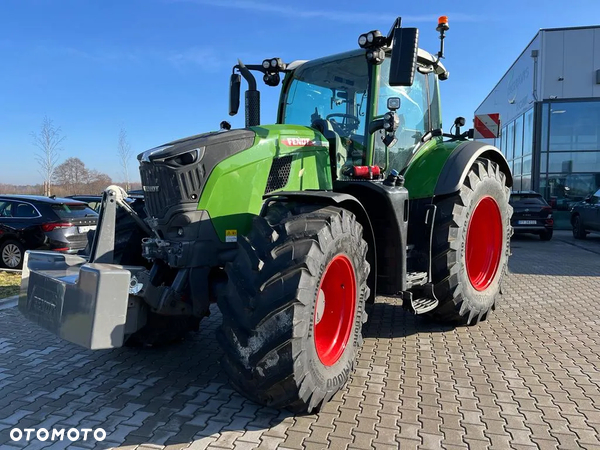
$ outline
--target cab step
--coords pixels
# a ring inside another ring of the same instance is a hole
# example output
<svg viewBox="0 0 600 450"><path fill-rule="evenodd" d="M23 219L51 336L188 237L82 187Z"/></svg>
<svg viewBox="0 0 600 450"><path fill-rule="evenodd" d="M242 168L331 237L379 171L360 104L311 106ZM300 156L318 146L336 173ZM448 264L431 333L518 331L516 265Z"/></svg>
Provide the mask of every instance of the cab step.
<svg viewBox="0 0 600 450"><path fill-rule="evenodd" d="M428 281L428 272L410 272L406 274L407 286L408 290L412 287L425 285Z"/></svg>
<svg viewBox="0 0 600 450"><path fill-rule="evenodd" d="M419 298L417 299L411 299L411 308L416 315L423 314L428 312L434 309L438 306L439 302L438 300L429 298Z"/></svg>

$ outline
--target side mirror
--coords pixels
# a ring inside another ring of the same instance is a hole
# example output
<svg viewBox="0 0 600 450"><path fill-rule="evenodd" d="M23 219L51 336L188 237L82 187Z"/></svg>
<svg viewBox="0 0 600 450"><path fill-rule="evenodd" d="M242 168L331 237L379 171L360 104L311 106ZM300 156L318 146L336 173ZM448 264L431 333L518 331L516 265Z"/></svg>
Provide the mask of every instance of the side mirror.
<svg viewBox="0 0 600 450"><path fill-rule="evenodd" d="M237 114L239 109L240 101L241 77L239 74L231 74L230 83L229 106L229 115L233 116Z"/></svg>
<svg viewBox="0 0 600 450"><path fill-rule="evenodd" d="M590 202L592 198L592 194L588 194L585 198L584 201L588 203Z"/></svg>
<svg viewBox="0 0 600 450"><path fill-rule="evenodd" d="M410 86L413 84L417 61L418 43L418 28L399 28L395 29L393 40L393 45L390 65L389 82L390 86Z"/></svg>

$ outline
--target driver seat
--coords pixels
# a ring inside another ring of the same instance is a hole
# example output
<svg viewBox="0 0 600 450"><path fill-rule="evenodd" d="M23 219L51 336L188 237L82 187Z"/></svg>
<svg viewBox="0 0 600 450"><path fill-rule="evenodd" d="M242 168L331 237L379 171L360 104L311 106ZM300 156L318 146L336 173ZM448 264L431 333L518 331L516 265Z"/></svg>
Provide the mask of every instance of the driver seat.
<svg viewBox="0 0 600 450"><path fill-rule="evenodd" d="M348 155L347 154L347 150L343 144L338 133L334 130L330 121L325 119L318 119L313 121L311 127L320 132L327 140L329 144L329 151L332 180L334 181L340 178L342 174L342 168L346 163Z"/></svg>

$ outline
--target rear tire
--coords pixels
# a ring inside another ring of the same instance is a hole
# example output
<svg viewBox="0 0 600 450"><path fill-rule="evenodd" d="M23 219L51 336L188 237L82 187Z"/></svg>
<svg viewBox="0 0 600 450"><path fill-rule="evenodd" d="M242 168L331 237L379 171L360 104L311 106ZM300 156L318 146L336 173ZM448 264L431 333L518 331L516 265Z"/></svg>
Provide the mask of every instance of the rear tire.
<svg viewBox="0 0 600 450"><path fill-rule="evenodd" d="M228 288L218 301L224 321L217 335L225 354L222 363L234 388L243 395L260 404L278 408L286 407L296 412L317 410L344 386L355 364L358 350L362 344L362 325L366 320L365 301L369 294L367 280L370 268L366 260L367 244L362 238L362 228L353 214L340 208L317 205L275 203L268 207L265 217L257 217L247 238L241 239L237 258L226 267L229 278Z"/></svg>
<svg viewBox="0 0 600 450"><path fill-rule="evenodd" d="M573 220L573 235L575 239L585 239L587 235L587 234L583 225L583 222L580 215L576 215Z"/></svg>
<svg viewBox="0 0 600 450"><path fill-rule="evenodd" d="M22 268L24 259L25 250L23 246L18 240L8 239L0 244L0 267L17 270Z"/></svg>
<svg viewBox="0 0 600 450"><path fill-rule="evenodd" d="M489 311L494 308L503 277L506 272L510 246L512 208L509 204L510 189L506 185L506 177L497 164L487 159L478 159L472 166L458 193L438 201L432 255L432 273L436 296L439 300L439 306L427 315L440 322L456 324L476 323L487 317Z"/></svg>
<svg viewBox="0 0 600 450"><path fill-rule="evenodd" d="M553 235L553 230L546 230L540 233L540 239L543 241L548 241L552 239Z"/></svg>

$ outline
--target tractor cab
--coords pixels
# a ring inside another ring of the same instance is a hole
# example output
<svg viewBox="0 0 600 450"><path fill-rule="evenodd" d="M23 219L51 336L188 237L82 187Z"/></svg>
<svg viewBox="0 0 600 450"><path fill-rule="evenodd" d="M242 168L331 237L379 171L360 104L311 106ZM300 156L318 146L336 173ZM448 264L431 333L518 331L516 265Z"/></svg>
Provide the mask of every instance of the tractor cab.
<svg viewBox="0 0 600 450"><path fill-rule="evenodd" d="M261 65L244 66L241 62L233 68L230 115L237 113L239 101L240 75L235 73L236 69L248 80L249 89L246 93L247 126L258 125L260 121L256 84L250 70L263 72L265 84L276 87L281 81L280 73L285 74L280 99L277 123L310 127L320 132L328 140L333 180L356 177L378 178L391 169L402 171L421 144L424 136L442 128L438 81L447 79L449 74L440 62L444 46L435 58L429 53L418 48L418 31L413 28L401 28L399 17L386 37L376 30L359 36L359 49L310 61L295 61L287 65L278 58L264 60ZM441 18L438 27L443 42L443 34L447 29L447 18Z"/></svg>
<svg viewBox="0 0 600 450"><path fill-rule="evenodd" d="M376 166L382 172L392 169L401 171L421 143L421 139L428 132L442 128L437 74L431 69L434 61L430 54L420 50L412 86L395 86L390 83L391 50L380 65L368 64L363 51L356 50L339 55L306 62L289 74L284 83L277 123L303 125L317 129L326 137L330 145L334 178L340 179L349 176L353 166ZM387 130L377 122L382 120L389 111L388 104L389 99L397 99L399 107L395 112L398 124L395 133L395 140L385 143ZM375 79L376 83L369 83L369 79Z"/></svg>

